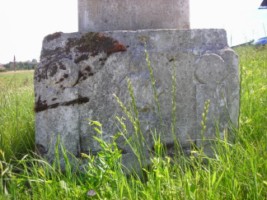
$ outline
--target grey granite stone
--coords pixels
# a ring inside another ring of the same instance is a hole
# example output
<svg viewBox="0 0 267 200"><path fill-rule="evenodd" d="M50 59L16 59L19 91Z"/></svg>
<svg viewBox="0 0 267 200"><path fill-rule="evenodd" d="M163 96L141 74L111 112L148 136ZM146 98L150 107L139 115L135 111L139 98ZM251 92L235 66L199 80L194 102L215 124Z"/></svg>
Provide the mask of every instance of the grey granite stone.
<svg viewBox="0 0 267 200"><path fill-rule="evenodd" d="M44 38L40 64L35 72L36 145L40 154L53 162L56 141L59 136L67 150L77 157L82 153L89 153L96 154L100 149L98 143L92 138L97 134L88 124L88 119L100 121L103 125L103 139L108 140L122 129L115 116L123 117L128 130L127 138L133 136L134 130L128 118L123 112L114 95L115 95L129 108L131 101L126 80L131 82L141 125L142 134L145 138L143 154L147 159L153 148L153 133L157 132L160 136L163 143L172 151L176 139L178 140L183 150L188 153L192 144L200 146L204 144L208 153L211 143L202 141L201 124L205 102L210 101L204 135L206 139L214 139L217 131L222 138L227 130L238 125L239 105L239 82L238 59L234 51L228 47L224 30L209 29L205 30L150 30L128 31L113 31L98 33L55 33ZM137 163L136 159L130 147L125 143L125 139L121 137L116 141L123 154L122 159L124 164L130 168ZM151 78L146 58L145 49L148 55L155 79L155 91L157 92L160 111L159 112L154 96ZM175 98L176 109L173 115L173 97ZM173 76L176 80L175 91L173 93ZM174 120L174 134L171 127Z"/></svg>
<svg viewBox="0 0 267 200"><path fill-rule="evenodd" d="M98 31L129 30L152 29L190 29L189 14L189 0L117 0L78 0L79 26L79 32Z"/></svg>

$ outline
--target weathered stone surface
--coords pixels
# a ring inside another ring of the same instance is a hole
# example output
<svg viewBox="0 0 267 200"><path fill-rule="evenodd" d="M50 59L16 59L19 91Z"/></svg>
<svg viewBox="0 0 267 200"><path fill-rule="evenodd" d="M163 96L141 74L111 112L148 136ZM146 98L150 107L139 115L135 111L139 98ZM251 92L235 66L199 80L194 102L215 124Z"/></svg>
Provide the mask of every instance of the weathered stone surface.
<svg viewBox="0 0 267 200"><path fill-rule="evenodd" d="M189 0L117 0L78 0L79 20L79 32L98 31L129 30L152 29L189 29L190 25L189 18Z"/></svg>
<svg viewBox="0 0 267 200"><path fill-rule="evenodd" d="M116 94L127 107L131 101L127 86L127 80L131 81L136 99L141 125L141 129L147 144L147 149L144 155L148 155L148 151L153 148L152 134L155 129L160 133L162 142L171 149L174 143L173 135L171 131L173 90L172 83L172 76L176 77L176 89L175 136L179 141L185 151L189 151L192 143L201 145L201 122L205 102L209 100L210 104L207 117L206 130L204 134L206 138L211 139L215 137L217 129L221 135L232 125L237 126L239 106L239 84L238 61L236 54L227 45L225 30L212 30L156 30L120 31L97 33L73 33L69 34L57 33L48 36L44 39L40 65L35 72L36 145L40 153L51 161L54 159L54 153L55 143L58 135L67 149L78 157L83 153L97 153L99 147L93 137L96 133L88 124L88 119L100 121L103 125L103 136L105 140L109 140L111 136L120 131L116 116L124 116L126 125L130 131L128 136L132 135L132 128L130 123L123 113L114 96ZM123 153L123 161L128 167L136 163L131 149L126 145L123 138L118 138L118 144ZM145 49L147 50L156 81L155 86L158 96L161 117L158 115L145 54Z"/></svg>

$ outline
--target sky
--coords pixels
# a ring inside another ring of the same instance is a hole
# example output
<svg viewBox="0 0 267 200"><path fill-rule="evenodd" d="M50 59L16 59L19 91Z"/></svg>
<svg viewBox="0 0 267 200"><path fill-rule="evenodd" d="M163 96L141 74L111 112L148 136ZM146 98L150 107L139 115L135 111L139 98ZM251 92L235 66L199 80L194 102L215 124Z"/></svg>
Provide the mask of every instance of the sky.
<svg viewBox="0 0 267 200"><path fill-rule="evenodd" d="M60 31L65 32L78 32L78 15L77 0L0 0L0 63L4 64L13 60L14 54L17 61L26 61L34 59L39 60L41 49L42 41L45 36L52 33ZM246 42L261 37L267 36L267 9L263 10L259 10L258 8L262 0L190 0L190 12L191 28L222 28L226 29L228 36L228 42L230 46Z"/></svg>

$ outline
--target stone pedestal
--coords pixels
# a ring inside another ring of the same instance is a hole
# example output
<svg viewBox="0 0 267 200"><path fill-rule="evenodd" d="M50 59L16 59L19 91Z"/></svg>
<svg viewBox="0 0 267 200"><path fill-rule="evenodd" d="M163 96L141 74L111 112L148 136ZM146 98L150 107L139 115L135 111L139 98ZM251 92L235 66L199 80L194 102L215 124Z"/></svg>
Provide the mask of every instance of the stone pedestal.
<svg viewBox="0 0 267 200"><path fill-rule="evenodd" d="M115 98L114 93L128 107L131 101L127 85L127 80L131 81L141 124L142 133L146 141L146 147L144 155L148 155L149 150L153 150L153 134L156 129L164 144L171 149L177 139L185 152L190 152L190 146L194 144L201 145L203 134L206 139L215 139L216 133L222 136L230 126L237 126L239 110L239 84L238 61L236 54L227 45L226 34L224 30L209 29L211 30L153 30L96 32L67 34L57 33L48 36L44 39L40 63L35 72L36 145L40 153L51 161L53 160L56 140L60 136L61 141L69 152L78 157L83 153L89 153L96 154L100 149L93 137L96 133L88 124L88 119L100 121L103 125L103 138L108 141L111 136L121 131L120 126L115 118L123 116L128 129L128 138L133 134L133 129L129 120L122 111ZM118 138L118 145L123 153L123 162L129 167L135 163L133 153L123 138ZM146 59L145 49L147 51L155 79L155 90L158 96L159 110L155 101L150 73ZM210 102L207 112L206 127L205 131L201 135L204 108L205 102ZM173 98L177 108L173 114ZM175 92L173 92L173 77L175 77ZM172 121L174 125L174 132L172 133Z"/></svg>
<svg viewBox="0 0 267 200"><path fill-rule="evenodd" d="M93 32L102 31L125 30L155 29L189 29L190 25L189 20L189 0L120 0L78 0L79 22L79 31L82 32L95 31Z"/></svg>

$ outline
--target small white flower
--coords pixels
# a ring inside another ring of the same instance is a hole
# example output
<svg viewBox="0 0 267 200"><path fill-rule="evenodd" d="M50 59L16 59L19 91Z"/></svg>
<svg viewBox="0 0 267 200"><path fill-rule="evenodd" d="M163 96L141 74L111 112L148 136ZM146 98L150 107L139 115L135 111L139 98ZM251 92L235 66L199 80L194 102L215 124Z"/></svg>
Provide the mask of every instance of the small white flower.
<svg viewBox="0 0 267 200"><path fill-rule="evenodd" d="M90 190L86 193L88 194L86 195L91 197L96 195L96 192L94 190Z"/></svg>

